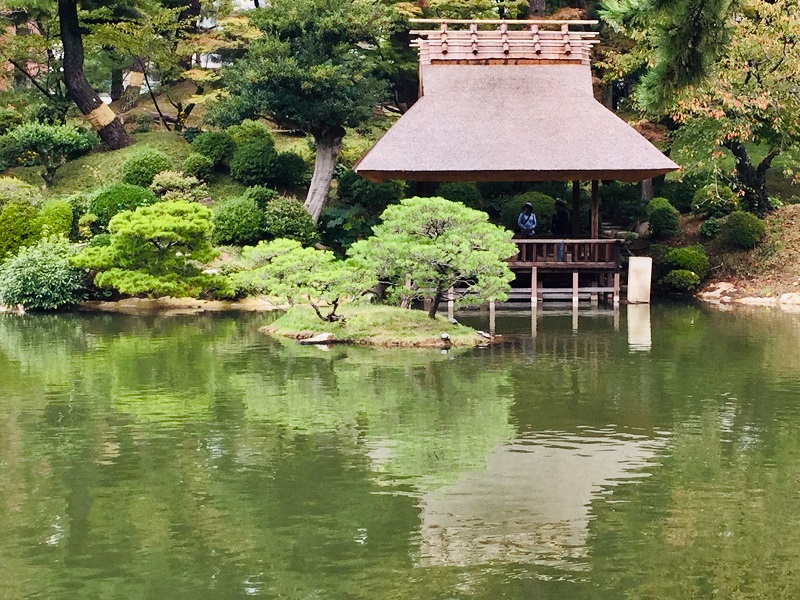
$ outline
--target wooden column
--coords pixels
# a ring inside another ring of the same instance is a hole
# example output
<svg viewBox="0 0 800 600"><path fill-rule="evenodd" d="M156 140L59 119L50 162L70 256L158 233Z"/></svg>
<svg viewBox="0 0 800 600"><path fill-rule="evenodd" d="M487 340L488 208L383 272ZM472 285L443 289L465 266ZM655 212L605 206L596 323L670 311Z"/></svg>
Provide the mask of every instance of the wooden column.
<svg viewBox="0 0 800 600"><path fill-rule="evenodd" d="M599 206L599 180L592 180L591 187L591 238L596 240L599 236L600 223Z"/></svg>
<svg viewBox="0 0 800 600"><path fill-rule="evenodd" d="M574 306L577 306L579 302L579 275L577 271L572 272L572 302Z"/></svg>
<svg viewBox="0 0 800 600"><path fill-rule="evenodd" d="M538 302L538 270L536 266L531 267L531 302L532 306L536 306Z"/></svg>
<svg viewBox="0 0 800 600"><path fill-rule="evenodd" d="M572 223L572 235L577 237L580 233L580 182L576 180L572 182L572 213L571 217Z"/></svg>

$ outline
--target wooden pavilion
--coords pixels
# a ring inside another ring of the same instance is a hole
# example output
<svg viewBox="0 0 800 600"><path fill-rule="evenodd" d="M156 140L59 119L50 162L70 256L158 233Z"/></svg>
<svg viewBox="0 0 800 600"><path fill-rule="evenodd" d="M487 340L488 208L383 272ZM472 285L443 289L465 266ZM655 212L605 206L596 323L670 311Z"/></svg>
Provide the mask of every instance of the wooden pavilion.
<svg viewBox="0 0 800 600"><path fill-rule="evenodd" d="M573 238L518 240L520 255L510 263L515 272L531 272L530 295L534 303L545 294L536 277L541 273L572 272L573 280L569 295L577 302L580 274L591 274L581 293L595 294L609 292L618 297L621 240L600 239L599 188L600 180L641 181L674 171L679 167L635 130L594 98L590 62L591 47L597 43L597 33L586 30L597 21L523 20L415 20L411 22L439 27L414 31L420 62L420 98L358 162L354 171L373 182L397 179L416 181L573 181ZM579 239L580 182L592 181L591 238ZM561 261L557 260L557 245L567 249Z"/></svg>

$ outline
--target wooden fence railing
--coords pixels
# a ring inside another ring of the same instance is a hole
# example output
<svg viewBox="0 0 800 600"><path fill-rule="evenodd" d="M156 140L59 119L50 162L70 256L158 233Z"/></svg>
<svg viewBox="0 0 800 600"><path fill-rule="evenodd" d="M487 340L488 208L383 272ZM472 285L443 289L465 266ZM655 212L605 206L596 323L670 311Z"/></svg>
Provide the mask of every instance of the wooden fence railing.
<svg viewBox="0 0 800 600"><path fill-rule="evenodd" d="M562 269L610 269L615 270L620 268L620 256L623 240L617 239L513 239L519 250L517 256L510 258L510 266L535 266Z"/></svg>

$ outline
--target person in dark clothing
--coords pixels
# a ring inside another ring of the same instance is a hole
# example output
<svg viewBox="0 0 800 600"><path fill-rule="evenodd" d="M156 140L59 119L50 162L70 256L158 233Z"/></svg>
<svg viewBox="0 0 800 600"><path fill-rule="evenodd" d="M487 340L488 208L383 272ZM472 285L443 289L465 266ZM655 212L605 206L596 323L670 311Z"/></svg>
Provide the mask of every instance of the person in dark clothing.
<svg viewBox="0 0 800 600"><path fill-rule="evenodd" d="M555 236L564 237L571 235L571 216L570 212L566 207L565 202L559 198L556 202L555 213L553 217L552 231ZM560 241L557 245L557 258L558 262L564 262L564 243Z"/></svg>

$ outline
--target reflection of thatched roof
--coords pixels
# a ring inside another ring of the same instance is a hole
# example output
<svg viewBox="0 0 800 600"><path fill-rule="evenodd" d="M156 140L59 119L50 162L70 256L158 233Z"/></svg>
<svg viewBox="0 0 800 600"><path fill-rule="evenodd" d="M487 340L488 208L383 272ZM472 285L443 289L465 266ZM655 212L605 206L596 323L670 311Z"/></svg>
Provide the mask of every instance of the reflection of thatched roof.
<svg viewBox="0 0 800 600"><path fill-rule="evenodd" d="M355 171L371 180L403 179L422 181L490 181L605 180L638 181L664 174L679 167L631 127L595 100L592 93L591 71L588 65L565 61L559 64L464 64L443 62L421 65L424 95L378 142L356 165Z"/></svg>

